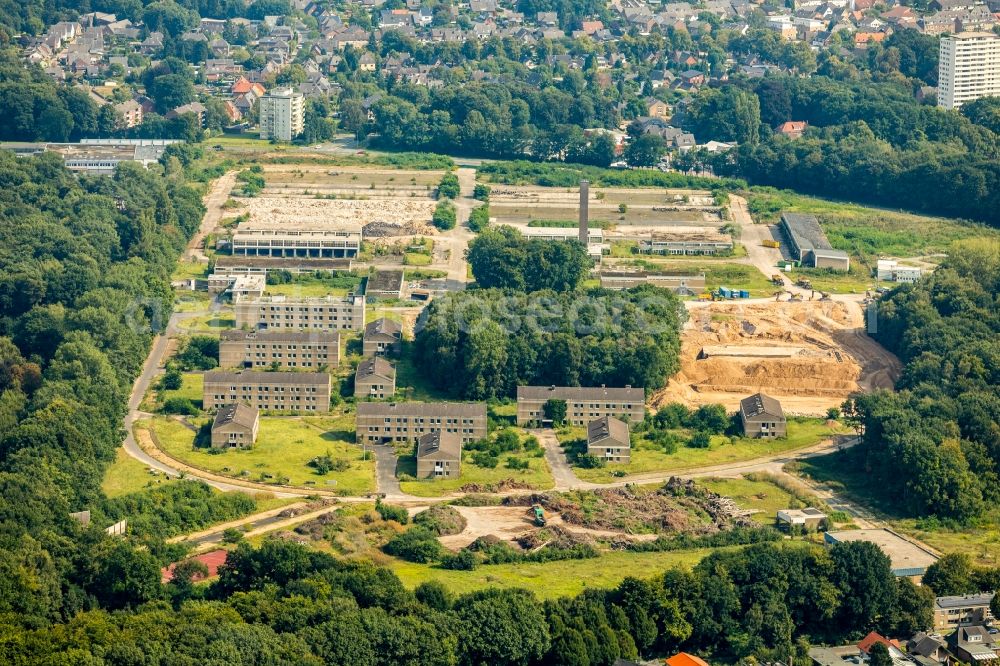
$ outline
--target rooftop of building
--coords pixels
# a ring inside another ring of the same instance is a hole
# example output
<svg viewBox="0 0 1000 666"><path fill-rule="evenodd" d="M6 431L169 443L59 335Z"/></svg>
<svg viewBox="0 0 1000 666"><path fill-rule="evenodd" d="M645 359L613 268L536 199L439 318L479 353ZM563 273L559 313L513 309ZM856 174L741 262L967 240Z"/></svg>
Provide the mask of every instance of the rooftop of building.
<svg viewBox="0 0 1000 666"><path fill-rule="evenodd" d="M246 405L242 403L236 403L219 408L214 420L212 428L214 429L225 425L234 424L251 429L259 416L259 411L255 408Z"/></svg>
<svg viewBox="0 0 1000 666"><path fill-rule="evenodd" d="M212 383L288 385L330 385L330 375L326 373L310 372L251 371L237 372L213 371L205 373L204 380L205 385Z"/></svg>
<svg viewBox="0 0 1000 666"><path fill-rule="evenodd" d="M558 399L567 400L612 400L619 401L644 402L645 396L644 389L630 386L622 387L570 387L548 386L517 386L517 399L538 400Z"/></svg>
<svg viewBox="0 0 1000 666"><path fill-rule="evenodd" d="M221 333L220 338L221 342L249 342L288 343L303 344L307 343L322 344L339 344L340 336L339 332L307 331L299 331L287 329L253 330L228 329Z"/></svg>
<svg viewBox="0 0 1000 666"><path fill-rule="evenodd" d="M486 403L436 402L432 403L410 402L364 402L357 404L357 416L402 416L466 418L486 418Z"/></svg>
<svg viewBox="0 0 1000 666"><path fill-rule="evenodd" d="M609 438L614 441L628 446L630 441L628 425L619 419L609 416L605 416L597 419L593 420L588 423L588 443L593 443L604 440Z"/></svg>
<svg viewBox="0 0 1000 666"><path fill-rule="evenodd" d="M461 460L462 444L461 435L439 431L421 436L417 442L417 458L434 458L454 460Z"/></svg>
<svg viewBox="0 0 1000 666"><path fill-rule="evenodd" d="M396 292L401 291L405 273L401 270L379 270L369 279L367 287L368 291L387 292Z"/></svg>
<svg viewBox="0 0 1000 666"><path fill-rule="evenodd" d="M356 380L360 381L380 377L389 380L394 380L396 375L396 371L392 364L381 357L376 356L362 360L358 366L356 373Z"/></svg>
<svg viewBox="0 0 1000 666"><path fill-rule="evenodd" d="M740 405L740 412L747 417L754 417L763 414L784 418L783 410L779 401L762 393L757 393L741 400Z"/></svg>

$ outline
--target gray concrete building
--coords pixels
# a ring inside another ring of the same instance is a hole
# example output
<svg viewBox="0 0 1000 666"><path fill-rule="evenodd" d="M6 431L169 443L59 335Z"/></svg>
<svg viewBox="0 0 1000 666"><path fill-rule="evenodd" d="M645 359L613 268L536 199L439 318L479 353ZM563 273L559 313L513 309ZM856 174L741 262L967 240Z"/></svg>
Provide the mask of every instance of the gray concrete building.
<svg viewBox="0 0 1000 666"><path fill-rule="evenodd" d="M242 449L252 447L256 440L259 428L259 410L240 403L223 406L218 410L211 429L211 448L237 448Z"/></svg>
<svg viewBox="0 0 1000 666"><path fill-rule="evenodd" d="M417 443L416 464L417 462L416 477L423 479L448 478L459 478L461 470L462 448L462 439L458 434L438 431L426 434L418 438Z"/></svg>
<svg viewBox="0 0 1000 666"><path fill-rule="evenodd" d="M588 426L587 447L587 454L603 460L608 463L630 463L630 434L628 424L616 418L609 416L604 416L589 422Z"/></svg>
<svg viewBox="0 0 1000 666"><path fill-rule="evenodd" d="M752 438L774 438L787 436L787 422L779 401L762 393L758 393L741 400L739 412L745 436Z"/></svg>
<svg viewBox="0 0 1000 666"><path fill-rule="evenodd" d="M827 268L846 271L850 269L850 262L848 254L844 251L833 249L815 216L811 215L792 213L782 213L780 220L780 225L788 241L788 245L793 257L799 261L802 266L818 268Z"/></svg>
<svg viewBox="0 0 1000 666"><path fill-rule="evenodd" d="M350 294L342 298L332 297L291 300L283 296L265 297L235 304L236 327L261 330L284 329L330 331L349 330L360 330L364 327L365 313L365 296Z"/></svg>
<svg viewBox="0 0 1000 666"><path fill-rule="evenodd" d="M379 400L392 398L395 393L396 385L396 371L392 364L377 355L362 360L358 367L355 375L354 394L356 399L375 399Z"/></svg>
<svg viewBox="0 0 1000 666"><path fill-rule="evenodd" d="M267 372L251 371L237 372L213 371L204 374L203 409L212 410L241 402L257 410L299 413L328 412L330 407L331 383L330 374L313 372Z"/></svg>
<svg viewBox="0 0 1000 666"><path fill-rule="evenodd" d="M404 297L405 291L405 287L404 272L400 270L384 270L380 269L372 276L368 280L365 292L367 298L385 298L400 299Z"/></svg>
<svg viewBox="0 0 1000 666"><path fill-rule="evenodd" d="M408 402L362 402L357 404L356 435L357 443L386 443L394 441L411 442L425 434L439 431L458 435L464 443L474 442L487 437L487 416L485 403L462 403L448 402L430 403Z"/></svg>
<svg viewBox="0 0 1000 666"><path fill-rule="evenodd" d="M306 369L315 370L338 367L340 359L340 336L339 332L299 331L283 329L261 330L230 329L223 331L220 337L219 356L219 368L236 368L257 369L268 368L276 363L280 369Z"/></svg>
<svg viewBox="0 0 1000 666"><path fill-rule="evenodd" d="M356 257L360 249L362 234L358 230L332 229L324 227L312 228L306 226L291 228L285 227L272 227L261 221L253 224L245 223L240 225L234 233L230 245L232 256L304 259L348 259Z"/></svg>
<svg viewBox="0 0 1000 666"><path fill-rule="evenodd" d="M622 388L610 387L567 387L545 386L518 386L517 391L517 424L523 426L532 423L545 423L544 406L549 399L566 401L566 421L572 425L582 426L602 416L611 416L625 418L632 422L641 421L645 415L645 397L643 389L627 386Z"/></svg>

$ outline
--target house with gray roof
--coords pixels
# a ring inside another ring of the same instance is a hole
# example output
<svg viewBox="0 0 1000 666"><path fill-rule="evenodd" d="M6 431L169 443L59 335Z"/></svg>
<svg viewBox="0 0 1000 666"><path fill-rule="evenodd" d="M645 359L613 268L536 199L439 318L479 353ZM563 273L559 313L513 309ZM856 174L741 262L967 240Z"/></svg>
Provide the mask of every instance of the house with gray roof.
<svg viewBox="0 0 1000 666"><path fill-rule="evenodd" d="M385 399L392 398L396 389L396 371L393 365L380 356L374 356L362 360L358 367L355 375L354 394L356 399Z"/></svg>
<svg viewBox="0 0 1000 666"><path fill-rule="evenodd" d="M211 428L211 448L250 448L255 443L259 429L259 410L240 403L236 403L221 407L217 413Z"/></svg>
<svg viewBox="0 0 1000 666"><path fill-rule="evenodd" d="M364 329L362 344L362 352L364 356L379 355L400 352L402 329L400 322L383 317L373 321L366 325Z"/></svg>
<svg viewBox="0 0 1000 666"><path fill-rule="evenodd" d="M785 437L787 433L787 421L779 401L762 393L758 393L741 400L739 413L745 436L753 438L768 438Z"/></svg>
<svg viewBox="0 0 1000 666"><path fill-rule="evenodd" d="M608 463L630 463L630 434L628 424L621 420L610 416L604 416L589 422L587 440L587 454L600 459Z"/></svg>
<svg viewBox="0 0 1000 666"><path fill-rule="evenodd" d="M416 458L416 477L423 479L448 478L459 478L461 470L462 446L462 438L454 433L437 431L420 436L417 441Z"/></svg>
<svg viewBox="0 0 1000 666"><path fill-rule="evenodd" d="M780 226L788 240L788 245L794 258L798 260L804 266L811 266L817 268L827 268L846 271L850 269L850 260L846 252L832 248L816 217L812 215L793 213L782 213L780 220Z"/></svg>

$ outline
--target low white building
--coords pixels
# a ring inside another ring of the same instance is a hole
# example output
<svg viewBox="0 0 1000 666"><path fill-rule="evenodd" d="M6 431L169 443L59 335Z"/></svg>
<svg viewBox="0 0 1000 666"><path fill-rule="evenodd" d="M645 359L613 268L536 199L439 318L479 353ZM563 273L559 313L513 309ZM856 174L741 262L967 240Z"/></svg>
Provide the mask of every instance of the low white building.
<svg viewBox="0 0 1000 666"><path fill-rule="evenodd" d="M877 261L876 273L878 281L888 281L902 283L915 283L921 278L922 270L917 267L899 264L897 260L891 259L883 259Z"/></svg>

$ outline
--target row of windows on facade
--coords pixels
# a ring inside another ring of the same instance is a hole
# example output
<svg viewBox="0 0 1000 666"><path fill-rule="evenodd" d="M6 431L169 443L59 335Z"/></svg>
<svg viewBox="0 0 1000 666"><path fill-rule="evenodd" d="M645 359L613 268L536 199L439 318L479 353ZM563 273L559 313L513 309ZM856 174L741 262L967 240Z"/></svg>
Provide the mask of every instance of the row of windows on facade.
<svg viewBox="0 0 1000 666"><path fill-rule="evenodd" d="M297 351L300 346L292 344L287 345L275 344L270 345L264 344L255 344L252 349L261 350L270 350L274 352L279 352L284 350L291 351ZM317 351L328 352L328 345L325 344L321 345L302 344L302 351Z"/></svg>
<svg viewBox="0 0 1000 666"><path fill-rule="evenodd" d="M308 402L316 402L317 396L258 396L247 394L238 397L238 399L246 401L256 400L265 402L272 397L276 401L283 401L287 398L291 401L296 401L304 400ZM237 397L235 393L224 395L215 394L213 398L217 401L222 401L226 400L235 401Z"/></svg>
<svg viewBox="0 0 1000 666"><path fill-rule="evenodd" d="M570 403L569 407L576 410L583 409L620 409L628 411L636 408L636 405L632 403L624 403L620 405L616 403L607 403L602 405L601 403ZM532 415L542 415L542 410L529 412ZM583 413L574 413L574 415L583 416Z"/></svg>
<svg viewBox="0 0 1000 666"><path fill-rule="evenodd" d="M440 424L443 422L449 424L458 424L459 422L463 424L474 424L474 419L461 419L449 418L443 419L439 417L434 418L414 417L412 422L418 424ZM397 418L386 417L383 422L387 424L395 422L397 423L406 424L410 422L409 417L395 417Z"/></svg>
<svg viewBox="0 0 1000 666"><path fill-rule="evenodd" d="M413 429L414 431L419 433L426 432L435 432L442 429L445 432L470 434L474 432L474 429L470 428L445 428L441 429L437 428L426 428L418 427ZM387 426L381 431L379 426L369 426L367 431L373 433L382 432L389 433L393 432L392 428ZM405 433L409 431L410 428L396 427L395 432L400 433Z"/></svg>
<svg viewBox="0 0 1000 666"><path fill-rule="evenodd" d="M268 354L266 353L255 353L254 356L259 359L266 359L270 358L279 359L281 358L296 359L300 356L298 353L290 353L286 355L279 353ZM318 354L303 353L300 357L312 359L318 356Z"/></svg>
<svg viewBox="0 0 1000 666"><path fill-rule="evenodd" d="M292 386L287 388L289 393L317 393L317 387L300 387ZM271 387L263 386L256 389L260 393L286 393L286 387L282 386L274 387L272 392ZM230 388L230 393L234 394L238 391L245 394L255 389L250 389L242 387L234 387L236 386Z"/></svg>

